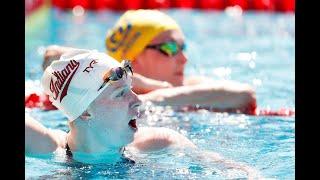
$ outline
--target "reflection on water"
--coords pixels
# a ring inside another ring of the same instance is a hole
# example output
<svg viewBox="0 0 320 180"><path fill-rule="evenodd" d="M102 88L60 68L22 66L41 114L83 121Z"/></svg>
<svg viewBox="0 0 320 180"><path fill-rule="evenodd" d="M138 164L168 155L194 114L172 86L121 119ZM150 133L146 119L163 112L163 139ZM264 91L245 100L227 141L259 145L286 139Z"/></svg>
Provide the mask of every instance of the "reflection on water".
<svg viewBox="0 0 320 180"><path fill-rule="evenodd" d="M256 90L259 107L275 109L282 107L295 108L294 84L295 54L295 14L276 14L231 11L225 12L208 12L192 10L168 10L167 13L177 20L185 33L187 46L188 61L185 72L186 75L203 75L218 79L229 79L251 84ZM224 113L214 113L203 110L192 112L180 112L168 107L146 106L144 115L138 122L138 126L155 126L168 127L178 131L188 137L200 148L217 152L228 158L245 163L261 171L265 177L280 179L294 179L295 153L295 117L260 117L241 115L232 115ZM143 179L147 178L156 179L182 179L205 178L209 179L234 178L244 178L242 173L233 169L227 170L217 164L211 165L202 164L189 157L186 151L173 152L167 151L137 155L139 160L136 165L121 164L113 165L89 165L73 162L66 163L64 158L59 156L52 158L37 158L30 156L26 156L26 178L47 179L55 178L60 179L99 179L106 178ZM48 12L48 20L41 23L30 23L26 26L25 73L25 80L39 80L42 74L41 66L43 54L46 46L56 44L105 51L104 45L105 31L113 25L121 13L120 12L102 11L97 13L78 10L75 14L54 9ZM41 111L37 109L25 110L47 127L68 130L66 118L58 111ZM30 90L29 86L26 91Z"/></svg>

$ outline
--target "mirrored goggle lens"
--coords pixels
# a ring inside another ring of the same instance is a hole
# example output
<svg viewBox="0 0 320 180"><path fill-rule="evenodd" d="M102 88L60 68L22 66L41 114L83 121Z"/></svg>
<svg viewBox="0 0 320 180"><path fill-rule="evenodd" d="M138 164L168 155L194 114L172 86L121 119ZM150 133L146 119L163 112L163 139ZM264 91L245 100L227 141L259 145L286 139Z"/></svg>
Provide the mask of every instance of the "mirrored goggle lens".
<svg viewBox="0 0 320 180"><path fill-rule="evenodd" d="M179 50L183 50L185 49L185 45L183 43L180 47L176 42L167 42L169 43L165 43L160 46L160 50L166 54L170 56L172 56L176 55L179 51Z"/></svg>
<svg viewBox="0 0 320 180"><path fill-rule="evenodd" d="M129 70L133 75L132 66L131 68L131 63L128 61L126 60L122 62L123 67L118 67L107 72L103 78L104 80L103 84L99 87L98 91L104 87L110 80L112 81L116 81L122 78L125 73L126 77Z"/></svg>
<svg viewBox="0 0 320 180"><path fill-rule="evenodd" d="M121 79L124 73L124 70L120 67L119 67L115 69L116 78L119 79Z"/></svg>

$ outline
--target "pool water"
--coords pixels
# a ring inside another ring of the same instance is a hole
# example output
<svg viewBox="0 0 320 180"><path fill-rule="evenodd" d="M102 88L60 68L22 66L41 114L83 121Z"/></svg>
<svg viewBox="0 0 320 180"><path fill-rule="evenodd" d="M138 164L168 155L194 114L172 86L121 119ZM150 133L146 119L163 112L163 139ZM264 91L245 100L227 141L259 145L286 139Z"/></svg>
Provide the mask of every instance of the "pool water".
<svg viewBox="0 0 320 180"><path fill-rule="evenodd" d="M186 67L185 75L202 75L211 77L215 79L228 79L250 84L256 89L258 107L263 108L278 109L282 107L295 108L295 14L285 14L254 12L243 12L233 9L222 11L173 10L165 11L178 21L185 33L189 60ZM139 125L158 126L168 127L178 131L193 141L200 149L217 152L229 159L244 163L259 170L264 177L278 179L295 179L295 117L264 117L218 113L214 113L203 110L196 112L178 112L166 107L160 107L148 106L149 110L142 118ZM58 156L46 157L38 157L26 155L25 160L26 179L38 178L87 179L119 178L132 179L196 179L240 179L246 177L238 172L224 173L225 169L215 165L204 164L189 157L186 152L159 151L140 155L141 160L134 165L120 163L116 164L91 165L73 162L66 162L64 158ZM113 25L122 12L109 11L87 12L81 16L77 16L71 12L65 12L54 8L31 18L26 16L25 80L39 80L42 74L41 63L45 47L54 44L105 51L104 40L107 29ZM60 111L42 111L38 109L25 109L29 113L47 127L67 131L68 127L65 116Z"/></svg>

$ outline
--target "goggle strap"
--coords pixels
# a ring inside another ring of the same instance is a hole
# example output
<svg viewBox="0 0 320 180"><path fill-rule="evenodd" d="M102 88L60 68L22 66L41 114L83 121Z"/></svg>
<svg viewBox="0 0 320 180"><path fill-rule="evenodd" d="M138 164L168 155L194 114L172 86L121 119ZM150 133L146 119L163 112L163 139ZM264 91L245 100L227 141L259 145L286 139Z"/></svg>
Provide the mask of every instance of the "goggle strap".
<svg viewBox="0 0 320 180"><path fill-rule="evenodd" d="M107 78L99 88L98 91L106 85L106 82L107 84L110 80L110 78Z"/></svg>

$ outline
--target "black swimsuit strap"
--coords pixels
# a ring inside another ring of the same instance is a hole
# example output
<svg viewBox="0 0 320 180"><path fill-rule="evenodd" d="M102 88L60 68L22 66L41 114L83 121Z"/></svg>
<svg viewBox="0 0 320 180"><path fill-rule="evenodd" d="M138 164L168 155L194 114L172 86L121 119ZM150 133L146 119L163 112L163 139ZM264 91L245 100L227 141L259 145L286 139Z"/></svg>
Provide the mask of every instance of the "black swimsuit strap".
<svg viewBox="0 0 320 180"><path fill-rule="evenodd" d="M66 143L66 154L68 157L72 157L72 153L69 146L68 147L68 143Z"/></svg>
<svg viewBox="0 0 320 180"><path fill-rule="evenodd" d="M121 158L122 162L126 163L135 164L135 160L132 159L128 157L127 158L123 152ZM72 156L73 156L69 146L67 142L66 145L66 156L67 154L68 158L72 158Z"/></svg>
<svg viewBox="0 0 320 180"><path fill-rule="evenodd" d="M68 137L67 139L68 135L67 134L66 139L66 146L65 144L66 150L66 154L68 157L72 157L73 156L69 146L68 143ZM66 132L68 133L71 131L69 130Z"/></svg>

